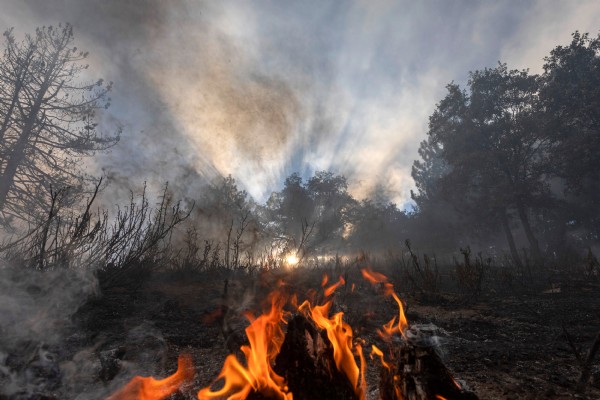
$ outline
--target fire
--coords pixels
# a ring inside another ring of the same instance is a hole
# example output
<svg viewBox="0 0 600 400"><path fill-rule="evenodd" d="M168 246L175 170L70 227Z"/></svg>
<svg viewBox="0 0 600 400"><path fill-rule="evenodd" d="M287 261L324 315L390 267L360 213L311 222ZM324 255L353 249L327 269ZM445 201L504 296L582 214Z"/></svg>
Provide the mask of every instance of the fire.
<svg viewBox="0 0 600 400"><path fill-rule="evenodd" d="M326 298L333 294L338 287L342 285L345 285L345 281L343 277L341 276L340 276L338 281L330 286L326 288L324 288L324 294L325 298ZM326 274L324 278L323 281L323 288L327 282L328 279L324 279L327 277L327 275Z"/></svg>
<svg viewBox="0 0 600 400"><path fill-rule="evenodd" d="M382 366L389 370L391 370L392 366L387 362L385 361L383 352L377 347L374 345L372 345L371 358L374 359L373 355L378 356L380 359Z"/></svg>
<svg viewBox="0 0 600 400"><path fill-rule="evenodd" d="M460 384L455 378L451 376L451 378L453 382L453 383L456 387L457 389L462 390L462 386Z"/></svg>
<svg viewBox="0 0 600 400"><path fill-rule="evenodd" d="M327 284L329 280L329 276L326 274L324 274L322 278L321 285L323 288Z"/></svg>
<svg viewBox="0 0 600 400"><path fill-rule="evenodd" d="M284 338L280 323L285 323L283 308L286 301L282 295L275 293L272 297L271 310L255 319L249 318L251 323L246 332L250 344L241 348L245 356L247 367L241 364L234 355L229 355L226 359L222 370L217 379L223 379L225 383L223 388L214 391L209 387L202 389L198 394L198 400L205 400L225 397L229 400L244 400L253 392L257 392L266 397L275 399L292 400L293 394L289 393L283 377L275 373L271 366L282 345ZM353 346L353 333L351 327L343 321L342 311L329 318L328 313L333 302L329 301L323 305L313 306L308 300L296 308L314 322L316 326L325 331L333 349L333 356L337 368L346 375L353 387L358 398L364 400L366 389L365 369L366 365L361 345ZM325 298L329 297L340 286L346 283L342 277L335 283L326 288L329 278L324 274L322 281ZM289 302L294 306L298 303L294 295ZM355 360L355 352L361 362L360 369Z"/></svg>
<svg viewBox="0 0 600 400"><path fill-rule="evenodd" d="M364 341L355 344L352 329L349 324L343 321L343 312L337 313L330 317L329 314L333 301L330 296L341 286L347 284L341 275L338 281L327 286L330 278L325 274L321 281L325 303L321 305L315 305L316 291L307 293L307 300L299 306L296 295L285 295L279 288L270 295L270 308L256 318L249 314L245 314L251 324L245 330L249 344L240 347L245 359L242 363L232 353L227 357L215 383L221 381L224 385L219 389L214 389L210 386L200 390L197 395L199 400L221 399L236 400L243 400L256 393L266 398L277 400L293 400L293 395L289 390L284 378L275 372L272 365L284 341L284 333L283 326L289 313L283 310L285 305L289 304L315 323L317 327L325 332L333 349L333 359L337 369L345 375L352 386L358 399L364 400L366 395L366 363L362 347ZM152 378L135 377L120 391L106 400L161 400L173 393L186 381L192 378L194 373L190 356L181 355L177 372L163 381ZM364 269L360 272L371 284L381 286L384 295L392 297L397 303L399 310L398 316L393 318L378 331L384 339L389 339L395 334L403 334L409 328L402 303L386 276L368 269ZM393 365L386 361L383 352L372 344L371 358L378 357L384 367L391 370ZM292 256L288 256L288 264L294 264ZM280 288L285 285L282 281L277 283ZM399 397L399 385L394 389ZM437 400L445 400L440 395Z"/></svg>
<svg viewBox="0 0 600 400"><path fill-rule="evenodd" d="M246 359L247 367L241 364L234 355L228 355L218 379L224 379L225 383L222 389L214 391L208 386L198 392L198 400L220 398L227 395L227 400L242 400L247 398L250 393L258 392L272 399L293 400L292 394L288 393L285 385L284 378L276 374L270 365L279 351L284 338L284 334L280 323L285 322L283 308L285 301L284 297L276 291L271 297L271 309L257 318L248 317L251 323L245 330L250 344L240 347Z"/></svg>
<svg viewBox="0 0 600 400"><path fill-rule="evenodd" d="M366 362L362 349L362 345L358 343L355 347L356 354L357 354L359 358L361 363L360 368L360 390L363 395L363 397L359 396L360 399L364 399L364 392L365 394L367 390L366 375Z"/></svg>
<svg viewBox="0 0 600 400"><path fill-rule="evenodd" d="M280 324L285 322L283 308L286 299L276 292L272 297L271 310L255 319L251 318L251 325L245 329L250 345L241 347L246 359L247 367L241 364L234 355L229 355L226 359L222 370L217 379L224 379L225 383L222 389L214 391L209 387L202 389L198 394L198 400L220 398L226 395L228 400L243 400L253 391L258 392L267 397L275 399L292 400L294 395L289 393L283 378L275 373L270 365L278 353L285 338ZM336 367L347 376L359 399L364 400L366 383L365 374L365 363L361 345L353 346L353 335L351 327L342 320L343 313L337 313L332 318L328 317L331 301L321 305L313 307L308 300L297 308L314 322L317 327L326 331L333 348ZM328 297L340 286L346 283L342 276L337 282L325 288L329 278L325 275L322 281L325 297ZM353 348L361 361L360 369L354 357ZM295 305L297 300L293 297L290 304Z"/></svg>
<svg viewBox="0 0 600 400"><path fill-rule="evenodd" d="M383 339L389 340L393 334L398 333L404 336L405 332L409 326L408 321L405 315L403 304L395 292L392 284L388 282L388 278L384 275L380 273L372 271L370 268L360 269L364 278L374 285L378 284L381 285L384 291L384 295L392 297L396 302L399 310L398 318L398 322L396 325L396 316L383 326L383 330L378 330L378 332Z"/></svg>
<svg viewBox="0 0 600 400"><path fill-rule="evenodd" d="M382 283L387 282L388 278L384 275L380 273L373 271L369 268L363 268L365 269L361 269L361 273L365 279L369 281L373 285Z"/></svg>
<svg viewBox="0 0 600 400"><path fill-rule="evenodd" d="M126 386L116 393L110 396L107 400L161 400L176 392L183 383L192 379L195 374L191 357L185 354L181 354L178 360L178 369L174 374L162 380L158 380L152 377L143 377L137 376L132 379Z"/></svg>
<svg viewBox="0 0 600 400"><path fill-rule="evenodd" d="M343 372L349 380L358 398L364 400L365 398L365 391L364 370L365 366L364 359L360 345L355 348L361 360L361 365L360 370L357 364L352 351L353 347L352 341L353 335L351 327L342 320L343 312L336 313L332 318L328 317L330 307L332 303L330 301L322 305L312 307L309 302L305 302L300 306L300 310L313 320L317 327L326 331L327 336L333 347L334 356L334 360L339 371ZM359 376L363 377L359 382Z"/></svg>

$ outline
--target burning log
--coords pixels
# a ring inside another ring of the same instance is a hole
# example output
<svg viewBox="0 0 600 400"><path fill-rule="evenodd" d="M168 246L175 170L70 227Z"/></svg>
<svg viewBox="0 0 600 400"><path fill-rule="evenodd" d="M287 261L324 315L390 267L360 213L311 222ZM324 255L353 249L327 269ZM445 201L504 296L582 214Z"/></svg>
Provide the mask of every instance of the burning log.
<svg viewBox="0 0 600 400"><path fill-rule="evenodd" d="M295 400L312 399L350 400L358 398L349 380L342 372L338 370L335 363L332 343L327 337L326 332L318 329L315 324L302 315L297 315L289 321L286 335L279 354L276 358L274 370L286 379L287 385Z"/></svg>
<svg viewBox="0 0 600 400"><path fill-rule="evenodd" d="M198 392L198 400L220 399L226 396L229 400L255 399L291 400L292 396L288 391L283 378L274 371L271 365L284 339L284 334L280 324L284 318L283 308L286 299L279 292L272 292L271 297L271 308L257 318L247 314L248 318L251 322L245 331L249 343L240 347L245 359L245 363L241 363L234 354L230 354L226 359L217 380L223 380L223 385L218 389L210 386L202 389Z"/></svg>
<svg viewBox="0 0 600 400"><path fill-rule="evenodd" d="M410 328L404 312L403 304L386 276L367 268L360 271L363 277L373 285L382 289L385 296L391 296L397 304L399 312L398 317L391 320L378 331L379 335L387 342L391 344L390 361L386 361L383 352L373 345L373 354L379 356L382 364L379 389L381 400L427 400L432 399L443 400L447 399L470 400L479 399L475 394L462 388L449 372L436 352L433 340L416 327Z"/></svg>
<svg viewBox="0 0 600 400"><path fill-rule="evenodd" d="M228 356L214 384L198 391L198 400L220 399L226 397L231 400L309 400L320 399L343 400L364 400L366 396L365 363L361 345L355 344L352 329L343 319L343 313L339 312L330 317L329 313L333 303L332 293L346 281L342 278L327 288L328 276L322 281L324 305L313 305L309 299L297 306L296 297L288 295L281 291L270 293L271 308L256 318L247 313L250 324L245 331L249 343L240 347L244 358L240 361L233 353ZM385 400L405 400L454 399L477 400L476 395L464 389L452 377L437 354L429 339L414 327L409 329L402 302L384 275L365 269L362 276L382 289L383 294L392 298L398 306L398 315L394 317L377 332L389 343L401 337L396 343L401 343L390 351L391 361L387 361L382 352L373 345L373 354L379 355L383 366L380 383L380 399ZM290 312L283 310L288 300L297 313L289 319ZM287 325L286 333L282 328L283 323ZM360 358L360 367L355 361Z"/></svg>
<svg viewBox="0 0 600 400"><path fill-rule="evenodd" d="M434 346L424 341L406 338L400 344L392 348L390 361L383 363L380 374L380 399L385 400L427 400L432 399L445 400L475 400L479 399L474 393L464 389L452 376L438 355Z"/></svg>
<svg viewBox="0 0 600 400"><path fill-rule="evenodd" d="M303 399L334 399L364 400L364 360L360 346L353 346L352 328L343 321L341 312L329 318L329 311L332 304L332 299L319 306L312 306L307 300L299 307L295 306L295 296L289 299L299 313L288 322L287 318L289 312L282 310L289 297L280 291L271 293L271 309L265 312L257 318L247 314L251 324L246 329L248 344L241 347L244 358L241 362L233 353L228 356L215 384L201 389L198 395L199 400L206 400L226 397L231 400L262 399L280 400ZM361 368L356 364L355 353L361 360ZM282 326L287 323L288 327L285 335Z"/></svg>

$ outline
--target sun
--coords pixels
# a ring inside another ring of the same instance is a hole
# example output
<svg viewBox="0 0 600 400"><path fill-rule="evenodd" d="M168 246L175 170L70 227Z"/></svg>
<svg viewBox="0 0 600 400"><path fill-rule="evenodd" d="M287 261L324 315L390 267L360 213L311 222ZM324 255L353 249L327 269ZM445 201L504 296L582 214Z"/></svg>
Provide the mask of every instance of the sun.
<svg viewBox="0 0 600 400"><path fill-rule="evenodd" d="M300 260L299 259L296 254L290 254L286 256L286 263L290 266L294 266L298 264Z"/></svg>

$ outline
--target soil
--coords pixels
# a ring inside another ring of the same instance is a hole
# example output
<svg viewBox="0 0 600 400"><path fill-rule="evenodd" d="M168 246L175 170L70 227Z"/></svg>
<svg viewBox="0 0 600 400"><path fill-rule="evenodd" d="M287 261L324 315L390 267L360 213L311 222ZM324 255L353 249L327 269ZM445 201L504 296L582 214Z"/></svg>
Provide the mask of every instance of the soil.
<svg viewBox="0 0 600 400"><path fill-rule="evenodd" d="M445 364L460 384L472 390L482 399L600 399L600 354L593 363L591 378L584 392L575 390L582 370L573 347L584 357L600 329L600 285L587 281L571 282L538 290L513 291L488 290L466 303L464 296L442 291L430 296L399 290L399 294L407 306L407 315L410 325L432 336ZM197 373L194 381L170 398L175 399L194 399L199 389L213 384L227 355L244 341L243 329L248 324L241 311L260 309L261 301L280 279L294 284L288 289L302 295L320 287L322 271L305 270L249 276L245 273L155 274L132 286L104 288L101 295L82 306L74 317L75 325L69 349L62 357L68 360L91 346L90 357L97 357L99 363L90 380L113 390L136 374L161 378L175 372L178 354L187 353L192 356ZM334 311L343 311L356 336L362 338L367 362L368 398L378 399L379 359L369 359L371 343L385 349L386 344L380 340L375 330L398 313L396 304L351 271L346 284L335 293ZM54 385L46 398L70 398L59 385ZM228 306L227 316L222 315L224 300ZM223 295L227 278L227 296ZM311 292L319 298L321 291Z"/></svg>

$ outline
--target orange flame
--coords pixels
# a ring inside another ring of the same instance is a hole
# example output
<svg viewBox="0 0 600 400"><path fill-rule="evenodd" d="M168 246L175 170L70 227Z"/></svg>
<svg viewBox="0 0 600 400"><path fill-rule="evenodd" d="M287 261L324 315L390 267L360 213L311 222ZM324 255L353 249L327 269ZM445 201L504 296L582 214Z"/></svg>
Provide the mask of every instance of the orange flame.
<svg viewBox="0 0 600 400"><path fill-rule="evenodd" d="M389 371L392 371L393 365L385 361L384 355L382 351L374 345L372 345L371 359L373 359L375 355L379 357L382 365L385 368ZM399 375L393 375L394 386L394 390L396 397L396 399L401 400L403 399L401 386L398 381L399 381L400 377Z"/></svg>
<svg viewBox="0 0 600 400"><path fill-rule="evenodd" d="M158 380L152 377L146 377L136 376L124 387L116 393L110 396L107 400L161 400L176 392L183 383L192 379L195 374L194 368L192 362L191 356L185 354L181 354L178 360L178 369L174 374L162 380Z"/></svg>
<svg viewBox="0 0 600 400"><path fill-rule="evenodd" d="M330 286L324 289L324 295L326 298L330 296L340 286L345 284L345 281L343 277L341 276L340 276L338 281Z"/></svg>
<svg viewBox="0 0 600 400"><path fill-rule="evenodd" d="M377 347L374 345L372 345L371 359L372 358L373 360L373 355L375 355L379 357L382 365L387 369L391 371L392 365L385 361L383 352Z"/></svg>
<svg viewBox="0 0 600 400"><path fill-rule="evenodd" d="M436 399L439 400L447 400L446 398L440 395L436 395Z"/></svg>
<svg viewBox="0 0 600 400"><path fill-rule="evenodd" d="M384 291L384 295L393 297L397 304L399 309L398 320L398 324L394 325L397 317L395 317L383 326L383 330L378 330L379 335L384 339L389 340L393 334L398 333L404 336L405 331L407 330L409 326L408 321L405 315L403 304L395 292L392 284L388 282L388 278L384 275L380 273L372 271L370 268L365 268L360 270L364 278L374 285L379 284L383 286Z"/></svg>
<svg viewBox="0 0 600 400"><path fill-rule="evenodd" d="M337 369L347 377L358 399L365 400L366 392L366 363L361 343L354 345L352 328L343 319L343 311L329 317L329 312L332 305L331 299L324 304L313 306L317 292L311 289L306 294L307 299L298 307L298 299L296 295L284 295L281 289L285 284L281 279L274 284L281 288L270 295L270 309L256 318L248 313L245 314L251 324L245 330L249 344L240 347L246 362L240 362L232 353L226 358L222 369L215 382L223 381L222 389L213 390L211 385L200 390L197 395L199 400L221 399L234 400L246 400L253 392L274 400L293 400L293 394L289 392L285 379L273 370L272 365L284 342L284 332L282 327L289 312L283 311L286 302L313 321L318 328L325 331L333 349L333 356ZM186 381L191 379L194 375L191 357L187 355L180 355L177 372L171 376L162 380L151 378L135 377L121 390L106 400L162 400L176 391ZM392 297L399 307L398 315L382 326L378 333L386 340L390 340L395 333L404 336L409 325L404 312L403 304L386 276L369 268L361 269L362 276L373 285L379 285L384 295ZM324 274L321 283L325 300L329 298L340 286L347 284L341 275L338 281L327 287L329 276ZM371 360L376 356L380 359L382 366L391 371L394 366L386 361L383 352L373 344L371 352ZM395 384L394 390L397 398L401 399L401 385ZM440 395L436 395L436 400L447 400ZM400 380L400 376L394 375L394 381ZM360 368L356 361L357 356L360 361ZM458 382L453 379L455 385L460 388ZM352 291L356 288L353 282Z"/></svg>
<svg viewBox="0 0 600 400"><path fill-rule="evenodd" d="M399 315L398 324L396 328L399 333L403 335L406 330L407 330L409 325L407 319L405 315L404 308L402 302L398 297L395 292L392 295L392 296L398 305L399 311Z"/></svg>
<svg viewBox="0 0 600 400"><path fill-rule="evenodd" d="M366 379L366 360L365 360L361 344L357 344L355 347L356 353L359 357L360 361L360 389L362 393L366 393L367 388Z"/></svg>
<svg viewBox="0 0 600 400"><path fill-rule="evenodd" d="M220 390L212 391L211 387L202 388L197 395L199 400L219 398L228 395L227 400L245 400L251 392L258 392L272 399L293 400L292 394L287 392L284 379L273 371L271 364L279 351L284 339L284 334L279 322L284 322L283 307L286 301L281 294L276 292L271 296L271 310L255 319L250 317L251 323L246 329L249 345L240 347L247 361L247 367L241 364L234 355L229 355L226 359L222 370L217 379L225 379L225 384Z"/></svg>
<svg viewBox="0 0 600 400"><path fill-rule="evenodd" d="M366 267L368 268L361 269L361 273L364 278L374 285L379 283L383 283L388 281L388 278L384 275L380 273L372 271L370 267Z"/></svg>
<svg viewBox="0 0 600 400"><path fill-rule="evenodd" d="M357 366L356 361L352 352L352 339L353 333L351 327L342 320L343 312L339 312L331 318L328 317L329 309L332 303L329 301L323 305L311 307L310 303L305 301L300 307L300 311L311 317L317 327L326 331L327 336L333 347L334 359L337 369L345 374L349 380L359 400L365 400L364 380L359 383L359 376L364 365L362 352L362 348L358 345L356 350L361 360L361 369Z"/></svg>

